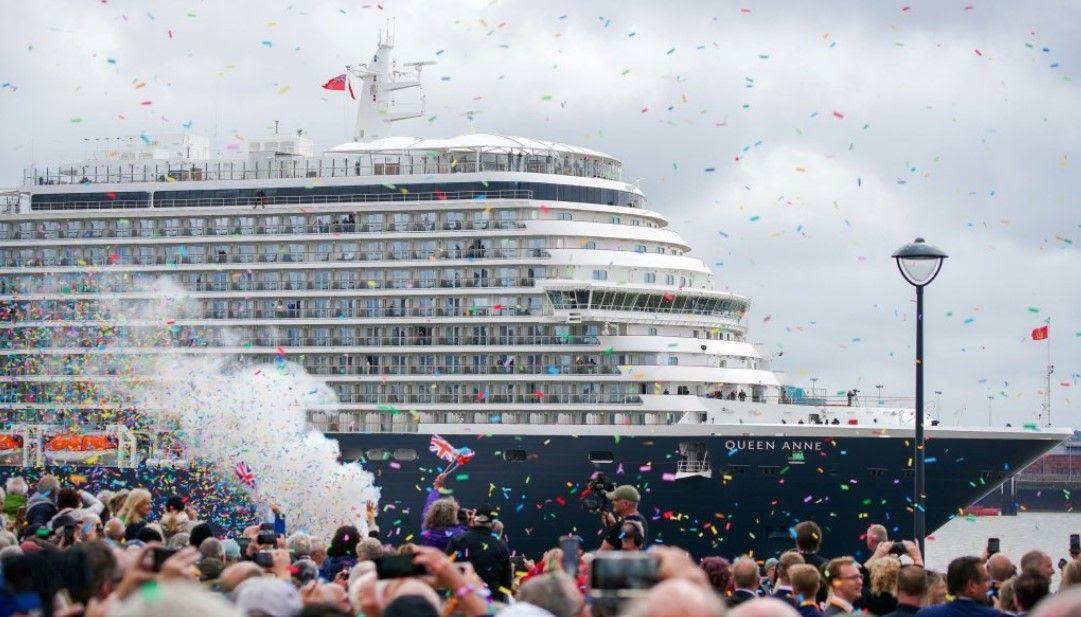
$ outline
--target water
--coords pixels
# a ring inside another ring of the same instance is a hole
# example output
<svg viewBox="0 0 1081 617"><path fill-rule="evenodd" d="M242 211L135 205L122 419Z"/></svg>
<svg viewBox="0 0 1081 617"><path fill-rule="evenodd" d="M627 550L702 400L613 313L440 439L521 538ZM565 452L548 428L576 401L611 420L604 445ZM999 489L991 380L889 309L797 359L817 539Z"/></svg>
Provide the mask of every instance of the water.
<svg viewBox="0 0 1081 617"><path fill-rule="evenodd" d="M981 555L984 551L989 537L999 537L1001 550L1016 563L1025 552L1035 549L1043 550L1052 556L1052 562L1056 564L1061 557L1069 558L1069 534L1081 532L1081 513L1038 513L1024 512L1016 516L964 517L955 518L934 533L926 542L926 561L929 568L944 572L951 558L963 555Z"/></svg>

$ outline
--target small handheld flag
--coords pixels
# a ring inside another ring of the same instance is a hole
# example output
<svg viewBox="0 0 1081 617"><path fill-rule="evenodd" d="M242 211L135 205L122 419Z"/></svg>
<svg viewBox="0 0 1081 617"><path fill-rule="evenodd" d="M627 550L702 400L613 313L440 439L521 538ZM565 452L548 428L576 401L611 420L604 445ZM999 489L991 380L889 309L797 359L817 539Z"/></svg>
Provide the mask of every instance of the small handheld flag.
<svg viewBox="0 0 1081 617"><path fill-rule="evenodd" d="M236 466L235 472L239 480L243 483L253 488L256 486L254 475L250 467L245 462L239 462Z"/></svg>

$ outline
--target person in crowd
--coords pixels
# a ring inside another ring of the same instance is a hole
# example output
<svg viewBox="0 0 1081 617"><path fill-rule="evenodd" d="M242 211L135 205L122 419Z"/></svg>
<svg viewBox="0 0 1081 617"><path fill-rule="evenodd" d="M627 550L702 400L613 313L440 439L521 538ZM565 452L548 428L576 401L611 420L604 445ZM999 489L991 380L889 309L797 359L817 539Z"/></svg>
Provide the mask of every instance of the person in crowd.
<svg viewBox="0 0 1081 617"><path fill-rule="evenodd" d="M786 551L779 557L775 572L776 577L773 586L773 597L783 601L795 608L797 608L799 604L794 594L789 575L789 570L792 566L805 563L802 555L795 551Z"/></svg>
<svg viewBox="0 0 1081 617"><path fill-rule="evenodd" d="M758 589L758 595L761 597L773 597L773 587L776 581L776 572L779 561L777 558L767 558L762 566L762 574Z"/></svg>
<svg viewBox="0 0 1081 617"><path fill-rule="evenodd" d="M1058 592L1062 592L1071 587L1077 586L1081 586L1081 561L1073 560L1066 564L1062 570L1061 578L1059 583Z"/></svg>
<svg viewBox="0 0 1081 617"><path fill-rule="evenodd" d="M505 542L493 535L491 529L491 522L496 516L491 507L486 505L475 510L469 530L450 539L446 553L455 555L458 561L468 561L489 590L493 599L499 601L505 601L512 586L513 570L510 561L510 552Z"/></svg>
<svg viewBox="0 0 1081 617"><path fill-rule="evenodd" d="M643 546L648 542L648 526L643 516L639 513L640 493L636 488L630 485L622 485L606 494L612 505L612 512L605 511L601 515L601 519L606 528L605 534L599 550L620 550L622 546L622 537L623 533L622 522L627 521L636 521L642 525Z"/></svg>
<svg viewBox="0 0 1081 617"><path fill-rule="evenodd" d="M644 525L636 520L624 520L621 527L620 550L633 552L644 550L645 538Z"/></svg>
<svg viewBox="0 0 1081 617"><path fill-rule="evenodd" d="M869 562L868 568L870 577L870 586L863 591L862 605L867 611L876 615L882 615L895 611L898 600L894 594L901 565L899 558L892 555L888 555Z"/></svg>
<svg viewBox="0 0 1081 617"><path fill-rule="evenodd" d="M1040 602L1036 609L1031 613L1033 617L1077 617L1081 612L1081 588L1071 588L1064 592L1059 593Z"/></svg>
<svg viewBox="0 0 1081 617"><path fill-rule="evenodd" d="M1015 568L1008 556L1003 553L999 552L988 557L986 561L986 566L988 573L991 578L990 587L990 591L991 597L998 597L1000 586L1015 574Z"/></svg>
<svg viewBox="0 0 1081 617"><path fill-rule="evenodd" d="M12 476L6 480L5 486L6 494L3 500L3 514L7 517L8 521L15 521L21 508L25 507L27 503L27 495L29 488L25 479L20 476Z"/></svg>
<svg viewBox="0 0 1081 617"><path fill-rule="evenodd" d="M928 576L927 592L925 596L924 606L934 606L944 604L947 600L948 594L948 590L945 576L941 573L937 572L929 571Z"/></svg>
<svg viewBox="0 0 1081 617"><path fill-rule="evenodd" d="M355 551L358 562L363 561L372 561L380 557L384 554L384 548L381 542L375 538L367 537L361 539L357 544Z"/></svg>
<svg viewBox="0 0 1081 617"><path fill-rule="evenodd" d="M724 613L724 603L708 588L684 578L673 578L660 582L647 593L640 606L631 609L630 614L645 617L722 617Z"/></svg>
<svg viewBox="0 0 1081 617"><path fill-rule="evenodd" d="M45 474L38 480L34 494L29 497L26 504L26 529L34 531L42 527L46 527L48 523L55 515L58 509L56 503L60 487L58 479L50 474Z"/></svg>
<svg viewBox="0 0 1081 617"><path fill-rule="evenodd" d="M914 617L919 610L923 607L928 585L928 575L922 566L913 564L899 568L896 577L896 606L894 610L884 615L884 617Z"/></svg>
<svg viewBox="0 0 1081 617"><path fill-rule="evenodd" d="M998 590L997 602L998 601L997 607L1003 612L1011 614L1016 614L1019 610L1016 604L1013 583L1016 578L1011 578L1001 583Z"/></svg>
<svg viewBox="0 0 1081 617"><path fill-rule="evenodd" d="M125 540L125 526L119 518L113 517L106 522L104 530L106 541L116 547Z"/></svg>
<svg viewBox="0 0 1081 617"><path fill-rule="evenodd" d="M797 609L802 617L823 617L816 599L821 583L821 576L819 570L811 564L794 564L788 568L788 575L792 585L794 597L797 603Z"/></svg>
<svg viewBox="0 0 1081 617"><path fill-rule="evenodd" d="M883 543L889 541L888 532L884 525L875 523L869 526L865 534L865 543L870 552L870 556L867 561L871 560L876 552L878 546Z"/></svg>
<svg viewBox="0 0 1081 617"><path fill-rule="evenodd" d="M574 580L563 571L554 571L537 576L522 584L516 598L516 605L530 605L548 612L554 617L589 617L588 605Z"/></svg>
<svg viewBox="0 0 1081 617"><path fill-rule="evenodd" d="M802 521L795 526L795 535L796 549L804 559L805 563L812 565L817 568L821 568L825 564L827 560L819 554L822 541L822 531L818 524L813 521Z"/></svg>
<svg viewBox="0 0 1081 617"><path fill-rule="evenodd" d="M947 569L946 578L947 590L953 601L923 608L917 613L918 617L997 617L999 612L987 604L990 579L983 561L977 556L964 556L953 559Z"/></svg>
<svg viewBox="0 0 1081 617"><path fill-rule="evenodd" d="M465 532L467 528L459 522L459 503L452 497L441 497L445 482L445 474L439 474L433 482L433 486L428 495L422 515L422 524L419 543L425 546L429 546L444 551L452 538Z"/></svg>
<svg viewBox="0 0 1081 617"><path fill-rule="evenodd" d="M726 558L719 556L712 556L702 559L699 565L707 576L709 583L715 592L722 597L726 597L733 589L733 578L731 564Z"/></svg>
<svg viewBox="0 0 1081 617"><path fill-rule="evenodd" d="M320 569L320 575L327 581L333 580L339 572L350 569L357 563L356 546L361 537L355 526L341 526L336 531L327 550L327 557Z"/></svg>
<svg viewBox="0 0 1081 617"><path fill-rule="evenodd" d="M207 581L216 579L220 576L226 565L225 558L225 549L222 541L214 537L204 539L198 548L201 559L197 562L196 566L200 572L200 581Z"/></svg>
<svg viewBox="0 0 1081 617"><path fill-rule="evenodd" d="M148 524L147 517L151 514L152 504L152 498L149 491L140 488L130 491L120 509L117 513L117 517L125 524L125 540L131 540L136 539L137 535Z"/></svg>
<svg viewBox="0 0 1081 617"><path fill-rule="evenodd" d="M747 601L757 598L757 589L759 581L759 572L757 563L751 558L747 556L741 556L732 565L733 580L735 588L727 598L728 607L735 607Z"/></svg>
<svg viewBox="0 0 1081 617"><path fill-rule="evenodd" d="M58 510L47 525L50 530L57 531L65 526L80 523L88 514L99 515L105 507L94 495L87 491L82 491L66 487L59 490L56 503Z"/></svg>
<svg viewBox="0 0 1081 617"><path fill-rule="evenodd" d="M1013 590L1014 599L1018 615L1026 615L1033 610L1038 603L1045 597L1049 595L1050 579L1037 569L1031 568L1023 571L1013 579L1011 586Z"/></svg>
<svg viewBox="0 0 1081 617"><path fill-rule="evenodd" d="M1052 562L1051 556L1045 552L1037 550L1026 552L1021 558L1019 564L1021 572L1032 569L1036 570L1045 576L1049 578L1054 575L1054 568Z"/></svg>
<svg viewBox="0 0 1081 617"><path fill-rule="evenodd" d="M311 550L310 555L311 559L321 568L327 558L327 551L328 549L326 541L322 537L312 536L310 539Z"/></svg>
<svg viewBox="0 0 1081 617"><path fill-rule="evenodd" d="M800 617L800 613L794 608L783 601L772 597L762 597L744 603L726 613L726 617Z"/></svg>
<svg viewBox="0 0 1081 617"><path fill-rule="evenodd" d="M241 558L241 552L239 543L235 539L227 538L222 542L224 555L225 566L228 567L228 566L239 562Z"/></svg>
<svg viewBox="0 0 1081 617"><path fill-rule="evenodd" d="M831 560L825 566L824 573L829 592L826 609L822 612L824 617L852 613L854 608L852 604L860 598L863 584L863 577L854 559L850 557L839 557Z"/></svg>
<svg viewBox="0 0 1081 617"><path fill-rule="evenodd" d="M293 561L310 558L311 548L310 536L301 532L295 532L286 538L286 547L290 554Z"/></svg>

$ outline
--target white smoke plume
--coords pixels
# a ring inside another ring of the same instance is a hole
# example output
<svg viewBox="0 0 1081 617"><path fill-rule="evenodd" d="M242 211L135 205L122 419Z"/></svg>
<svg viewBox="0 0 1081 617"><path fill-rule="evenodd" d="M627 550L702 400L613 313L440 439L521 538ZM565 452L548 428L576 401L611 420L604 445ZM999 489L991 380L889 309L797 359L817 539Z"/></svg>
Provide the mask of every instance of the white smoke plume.
<svg viewBox="0 0 1081 617"><path fill-rule="evenodd" d="M307 426L305 408L338 402L335 393L326 383L306 373L302 367L280 354L276 363L253 366L221 353L187 353L170 342L170 334L199 322L202 317L197 301L167 277L153 281L123 281L124 287L143 297L143 302L103 300L86 316L126 327L110 329L115 338L109 340L98 357L83 363L80 374L102 374L104 365L121 366L120 375L146 378L108 380L100 383L98 395L126 406L133 405L146 424L172 428L187 457L212 465L220 475L235 479L237 463L247 464L254 476L256 488L247 488L256 503L277 503L286 514L289 528L329 537L340 524L352 524L366 534L366 504L380 499L372 475L356 464L339 464L339 444ZM155 347L154 352L137 354L113 354L117 347ZM226 345L240 344L228 332L224 334ZM75 346L56 340L54 346Z"/></svg>

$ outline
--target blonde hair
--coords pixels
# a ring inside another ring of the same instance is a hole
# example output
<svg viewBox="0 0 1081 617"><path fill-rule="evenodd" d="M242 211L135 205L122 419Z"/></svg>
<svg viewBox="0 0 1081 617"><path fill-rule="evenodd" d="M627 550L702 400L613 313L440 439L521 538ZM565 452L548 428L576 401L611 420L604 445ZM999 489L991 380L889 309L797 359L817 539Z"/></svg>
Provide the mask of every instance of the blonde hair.
<svg viewBox="0 0 1081 617"><path fill-rule="evenodd" d="M143 515L138 511L140 506L144 503L150 503L152 499L150 492L148 490L139 488L131 490L116 516L121 519L127 524L134 524L143 522Z"/></svg>
<svg viewBox="0 0 1081 617"><path fill-rule="evenodd" d="M1073 560L1068 563L1062 570L1062 574L1058 591L1061 592L1071 587L1081 585L1081 561Z"/></svg>
<svg viewBox="0 0 1081 617"><path fill-rule="evenodd" d="M164 538L167 540L173 536L186 530L188 526L189 520L187 516L184 512L168 512L161 518L160 522Z"/></svg>
<svg viewBox="0 0 1081 617"><path fill-rule="evenodd" d="M894 596L901 565L899 558L892 556L883 556L872 561L867 565L870 575L870 587L873 594L879 594L885 592Z"/></svg>

